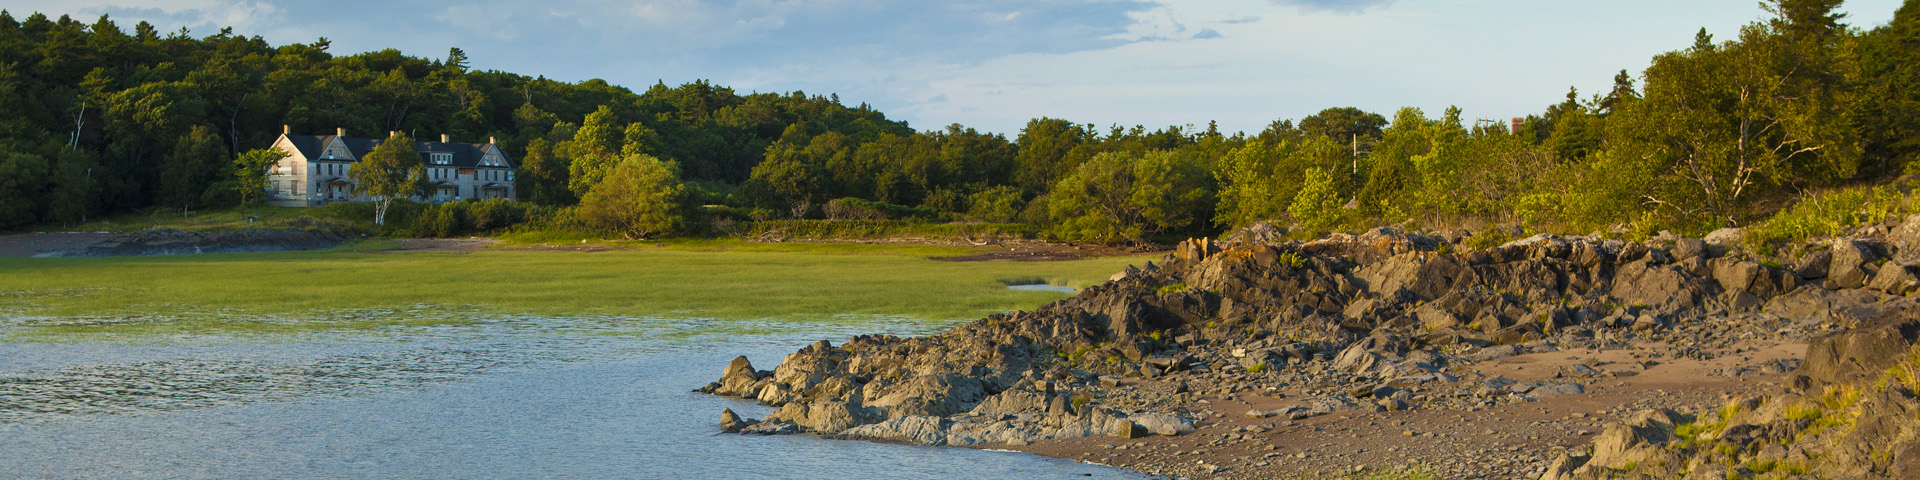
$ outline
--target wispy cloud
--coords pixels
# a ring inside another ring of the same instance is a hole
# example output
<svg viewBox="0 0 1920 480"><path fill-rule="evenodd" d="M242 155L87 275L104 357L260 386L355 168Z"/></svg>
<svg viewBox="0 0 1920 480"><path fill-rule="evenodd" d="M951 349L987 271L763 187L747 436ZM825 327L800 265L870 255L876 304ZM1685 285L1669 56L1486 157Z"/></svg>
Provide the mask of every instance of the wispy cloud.
<svg viewBox="0 0 1920 480"><path fill-rule="evenodd" d="M1270 0L1277 4L1285 6L1295 6L1304 11L1315 11L1345 14L1355 14L1364 12L1370 9L1382 7L1392 4L1395 0Z"/></svg>

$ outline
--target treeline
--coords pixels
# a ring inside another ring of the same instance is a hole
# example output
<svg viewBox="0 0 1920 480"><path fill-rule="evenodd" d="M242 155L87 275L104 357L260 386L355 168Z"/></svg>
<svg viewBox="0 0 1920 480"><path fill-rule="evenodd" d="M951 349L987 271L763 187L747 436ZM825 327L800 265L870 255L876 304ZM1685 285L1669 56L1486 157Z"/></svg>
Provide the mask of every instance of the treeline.
<svg viewBox="0 0 1920 480"><path fill-rule="evenodd" d="M1315 231L1410 223L1425 227L1470 224L1522 225L1543 231L1644 233L1668 228L1691 232L1750 223L1815 189L1891 180L1920 168L1920 0L1907 0L1889 24L1865 31L1843 24L1836 0L1771 0L1770 17L1718 42L1701 30L1693 46L1658 56L1640 77L1622 71L1609 91L1568 97L1510 131L1505 121L1465 120L1457 108L1437 113L1408 108L1387 115L1334 107L1295 122L1281 119L1259 133L1223 133L1212 127L1102 127L1054 118L1033 119L1012 139L955 125L920 133L865 106L846 107L833 97L738 93L702 82L635 93L597 80L571 84L498 72L470 71L457 48L444 60L418 59L388 51L334 58L323 41L277 47L227 33L196 39L182 31L162 36L144 23L125 35L104 17L92 25L35 15L20 23L0 14L0 165L0 226L71 221L90 212L227 203L218 176L197 169L269 141L283 122L301 131L450 133L461 140L496 136L521 163L521 197L589 225L636 235L688 230L715 217L733 220L921 218L1038 225L1062 240L1143 241L1162 235L1206 234L1265 220ZM635 211L629 202L669 203Z"/></svg>
<svg viewBox="0 0 1920 480"><path fill-rule="evenodd" d="M0 10L0 229L38 223L73 223L97 214L159 208L179 209L234 204L232 160L238 152L267 147L286 124L296 133L329 134L342 127L351 136L382 138L394 130L425 139L444 132L456 141L481 142L492 136L524 165L528 198L541 203L568 204L578 200L568 188L569 160L605 154L644 153L675 160L688 179L729 185L744 182L772 143L795 126L812 133L834 132L858 143L888 135L911 136L913 130L865 106L845 107L835 97L741 93L701 81L672 88L658 83L640 94L599 80L569 83L497 71L471 70L466 55L456 47L443 59L415 58L390 50L346 56L330 55L328 40L277 46L227 30L198 38L185 28L166 33L143 21L127 31L104 15L92 23L34 13L20 20Z"/></svg>

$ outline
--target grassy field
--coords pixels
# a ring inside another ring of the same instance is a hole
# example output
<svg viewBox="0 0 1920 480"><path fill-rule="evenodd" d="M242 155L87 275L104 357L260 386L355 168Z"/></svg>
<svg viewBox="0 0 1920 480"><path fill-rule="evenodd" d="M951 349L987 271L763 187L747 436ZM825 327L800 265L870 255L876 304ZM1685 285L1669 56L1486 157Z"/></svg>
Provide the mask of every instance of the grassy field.
<svg viewBox="0 0 1920 480"><path fill-rule="evenodd" d="M353 247L317 252L109 258L0 258L0 317L52 317L51 325L70 318L90 319L62 329L111 328L116 318L142 324L177 320L197 327L252 318L291 319L294 329L302 318L326 318L368 325L438 321L448 313L645 316L726 319L831 318L842 315L894 315L937 321L972 319L992 312L1030 308L1062 297L1056 293L1007 290L1005 284L1043 279L1052 284L1084 286L1101 282L1114 272L1146 258L1103 258L1064 262L941 262L913 255L950 253L937 247L861 248L857 245L798 245L783 247L793 251L753 251L732 243L683 241L652 248L595 252L487 250L463 254L435 253L384 254Z"/></svg>

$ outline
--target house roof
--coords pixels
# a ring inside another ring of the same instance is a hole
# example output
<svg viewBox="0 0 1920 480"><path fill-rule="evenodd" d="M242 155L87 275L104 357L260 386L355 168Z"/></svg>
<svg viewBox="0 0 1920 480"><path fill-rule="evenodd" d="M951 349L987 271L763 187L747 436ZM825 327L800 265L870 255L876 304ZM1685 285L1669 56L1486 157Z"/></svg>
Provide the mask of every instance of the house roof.
<svg viewBox="0 0 1920 480"><path fill-rule="evenodd" d="M469 168L482 168L481 161L491 144L424 142L416 141L415 148L422 156L422 161L430 166ZM333 135L303 135L283 134L304 158L318 160L326 147L338 139L343 141L355 159L363 158L383 141L378 139L347 137L340 137ZM452 164L436 164L428 163L429 155L433 153L452 153ZM513 168L516 163L501 150L500 155L505 161L505 168Z"/></svg>

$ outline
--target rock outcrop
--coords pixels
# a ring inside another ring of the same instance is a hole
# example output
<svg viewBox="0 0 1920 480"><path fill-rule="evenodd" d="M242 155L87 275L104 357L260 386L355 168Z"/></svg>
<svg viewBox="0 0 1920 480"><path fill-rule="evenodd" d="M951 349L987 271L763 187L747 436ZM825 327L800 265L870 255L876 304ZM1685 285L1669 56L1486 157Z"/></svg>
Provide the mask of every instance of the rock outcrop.
<svg viewBox="0 0 1920 480"><path fill-rule="evenodd" d="M1583 393L1583 379L1633 375L1636 367L1567 366L1555 380L1525 382L1462 373L1460 367L1527 353L1614 348L1630 342L1659 341L1674 345L1676 356L1710 359L1707 349L1753 338L1815 342L1802 370L1806 385L1841 384L1880 372L1920 334L1920 322L1899 319L1917 304L1900 295L1920 287L1915 271L1885 262L1906 252L1903 244L1875 238L1841 239L1782 258L1760 258L1740 251L1735 234L1723 232L1711 242L1683 238L1644 244L1607 239L1537 235L1488 249L1466 251L1461 234L1445 238L1386 229L1309 241L1276 243L1278 233L1255 228L1220 243L1202 238L1181 243L1170 255L1034 311L997 314L928 337L857 336L838 346L822 341L786 357L773 372L758 372L740 358L702 392L755 398L779 410L743 432L800 432L945 445L1020 444L1037 440L1103 436L1183 435L1213 418L1187 410L1198 391L1216 395L1251 391L1279 383L1308 387L1295 406L1257 414L1296 420L1334 412L1477 407ZM1699 432L1695 418L1668 411L1650 411L1601 434L1594 453L1561 458L1548 478L1587 478L1666 454ZM1885 409L1907 404L1888 396Z"/></svg>

